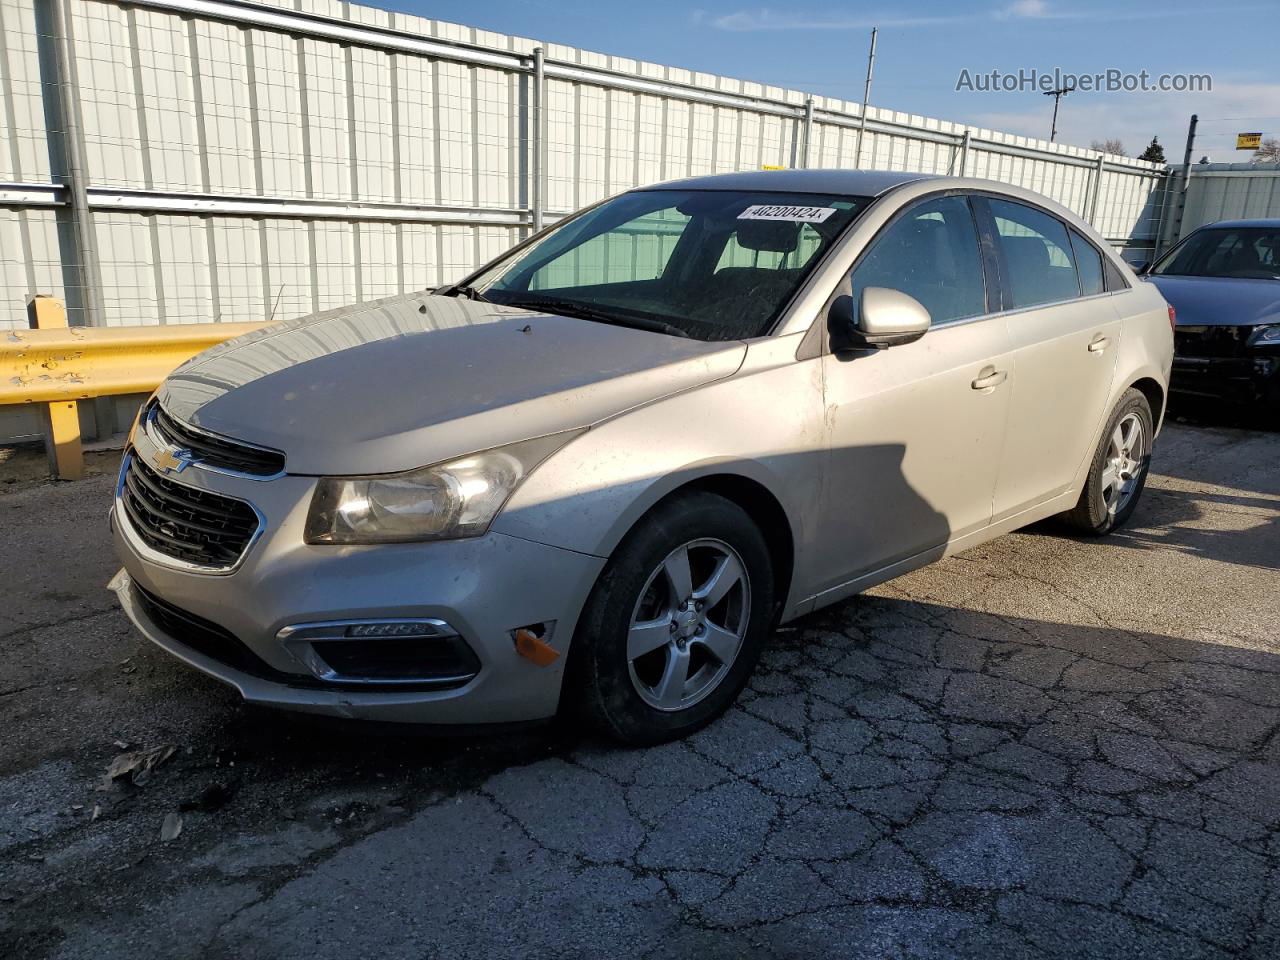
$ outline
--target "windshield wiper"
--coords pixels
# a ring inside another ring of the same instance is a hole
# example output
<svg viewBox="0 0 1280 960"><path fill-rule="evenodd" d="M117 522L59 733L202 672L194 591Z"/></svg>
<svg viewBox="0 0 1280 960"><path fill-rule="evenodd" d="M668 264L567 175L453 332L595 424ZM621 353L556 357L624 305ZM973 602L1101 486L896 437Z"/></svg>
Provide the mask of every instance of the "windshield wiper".
<svg viewBox="0 0 1280 960"><path fill-rule="evenodd" d="M580 302L564 299L539 297L507 299L502 301L502 305L523 309L554 312L577 318L660 333L689 339L689 333L674 325L653 318L630 315L621 315L610 313Z"/></svg>
<svg viewBox="0 0 1280 960"><path fill-rule="evenodd" d="M443 296L458 297L480 302L490 302L479 290L472 286L464 285L455 285L446 288L439 294Z"/></svg>

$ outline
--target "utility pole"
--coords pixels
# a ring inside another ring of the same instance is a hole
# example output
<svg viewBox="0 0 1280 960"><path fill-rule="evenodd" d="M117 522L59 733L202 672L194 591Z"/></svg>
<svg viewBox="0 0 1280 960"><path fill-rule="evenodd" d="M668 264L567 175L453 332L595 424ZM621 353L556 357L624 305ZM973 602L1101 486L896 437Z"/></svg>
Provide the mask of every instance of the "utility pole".
<svg viewBox="0 0 1280 960"><path fill-rule="evenodd" d="M1190 118L1184 155L1182 192L1186 191L1191 169L1195 135L1198 123L1198 115L1193 114Z"/></svg>
<svg viewBox="0 0 1280 960"><path fill-rule="evenodd" d="M873 75L874 59L875 59L878 28L873 28L871 32L870 46L860 121L855 150L855 168L862 169L862 147L866 126L866 121Z"/></svg>
<svg viewBox="0 0 1280 960"><path fill-rule="evenodd" d="M1171 223L1167 234L1170 245L1177 242L1180 238L1187 199L1187 193L1192 166L1192 160L1196 131L1198 123L1198 115L1193 114L1190 118L1183 161L1181 182L1177 197ZM1171 184L1172 176L1171 172L1167 175L1166 184Z"/></svg>
<svg viewBox="0 0 1280 960"><path fill-rule="evenodd" d="M1050 142L1055 141L1057 129L1056 125L1060 101L1066 95L1074 91L1075 86L1064 86L1064 87L1045 92L1044 95L1054 97L1054 105L1051 129Z"/></svg>

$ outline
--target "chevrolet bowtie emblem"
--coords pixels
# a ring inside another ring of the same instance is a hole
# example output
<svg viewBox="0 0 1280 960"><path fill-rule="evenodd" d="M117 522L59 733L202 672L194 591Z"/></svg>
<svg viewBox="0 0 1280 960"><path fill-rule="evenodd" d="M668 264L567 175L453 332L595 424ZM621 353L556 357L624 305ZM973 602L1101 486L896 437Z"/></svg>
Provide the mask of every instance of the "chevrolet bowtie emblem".
<svg viewBox="0 0 1280 960"><path fill-rule="evenodd" d="M169 450L163 450L156 453L154 460L155 465L160 471L165 473L172 472L180 472L192 461L180 457Z"/></svg>

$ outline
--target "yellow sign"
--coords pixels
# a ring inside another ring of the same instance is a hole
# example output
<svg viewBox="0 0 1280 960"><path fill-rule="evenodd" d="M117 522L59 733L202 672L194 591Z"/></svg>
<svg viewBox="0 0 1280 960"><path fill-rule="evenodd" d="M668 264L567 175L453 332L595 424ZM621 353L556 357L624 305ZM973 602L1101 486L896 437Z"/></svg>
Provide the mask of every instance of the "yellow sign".
<svg viewBox="0 0 1280 960"><path fill-rule="evenodd" d="M772 165L766 164L761 167L762 170L771 171L779 171L789 169L785 166L781 165Z"/></svg>
<svg viewBox="0 0 1280 960"><path fill-rule="evenodd" d="M1237 133L1236 150L1256 150L1261 146L1262 132L1250 132L1248 133Z"/></svg>

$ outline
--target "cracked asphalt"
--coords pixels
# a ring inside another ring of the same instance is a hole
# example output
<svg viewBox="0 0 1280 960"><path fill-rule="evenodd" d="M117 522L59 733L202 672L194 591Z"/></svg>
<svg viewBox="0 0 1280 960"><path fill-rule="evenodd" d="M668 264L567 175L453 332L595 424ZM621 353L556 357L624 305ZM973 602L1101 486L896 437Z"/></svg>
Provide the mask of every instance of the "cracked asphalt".
<svg viewBox="0 0 1280 960"><path fill-rule="evenodd" d="M1280 949L1280 434L1172 424L1161 437L1145 499L1128 530L1101 542L1065 538L1049 527L1017 533L900 579L778 632L742 701L722 720L687 741L647 750L625 750L562 726L468 739L436 739L292 718L242 707L231 691L183 667L135 636L103 587L114 569L105 523L111 471L77 484L15 484L0 488L0 640L0 956L19 957L393 958L544 957L1278 957ZM143 779L100 789L107 766L123 751L174 746L175 753ZM182 832L162 842L161 824L178 814Z"/></svg>

